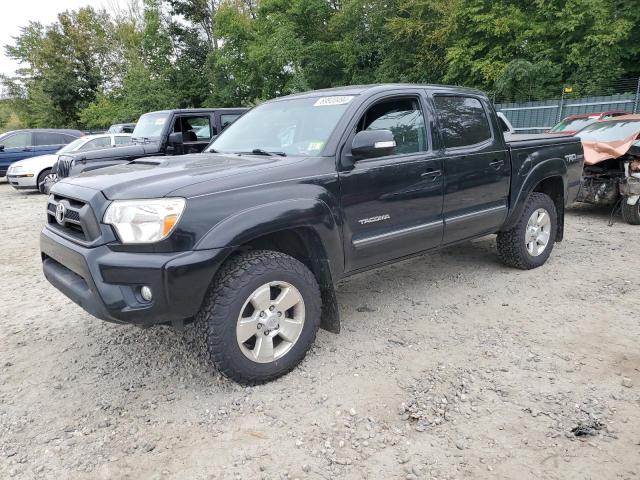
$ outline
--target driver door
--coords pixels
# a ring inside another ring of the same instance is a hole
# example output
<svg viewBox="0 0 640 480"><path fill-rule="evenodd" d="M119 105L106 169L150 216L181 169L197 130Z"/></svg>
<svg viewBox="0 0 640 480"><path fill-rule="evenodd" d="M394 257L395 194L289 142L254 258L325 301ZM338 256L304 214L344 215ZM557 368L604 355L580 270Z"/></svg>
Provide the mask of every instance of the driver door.
<svg viewBox="0 0 640 480"><path fill-rule="evenodd" d="M355 119L343 150L343 165L353 164L351 168L340 168L339 175L341 201L345 219L344 229L345 271L354 271L439 246L443 236L443 188L442 159L432 146L429 124L426 120L432 117L426 108L427 102L421 92L409 93L405 91L402 95L378 97L364 106ZM387 129L393 133L397 144L393 155L350 162L351 141L359 130Z"/></svg>

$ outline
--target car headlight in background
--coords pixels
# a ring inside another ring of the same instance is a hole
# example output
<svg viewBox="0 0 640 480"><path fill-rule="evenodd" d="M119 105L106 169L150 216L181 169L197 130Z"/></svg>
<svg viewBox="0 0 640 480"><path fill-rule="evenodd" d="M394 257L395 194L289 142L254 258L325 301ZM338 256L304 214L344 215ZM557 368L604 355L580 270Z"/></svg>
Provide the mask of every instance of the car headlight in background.
<svg viewBox="0 0 640 480"><path fill-rule="evenodd" d="M168 237L174 229L184 210L186 202L184 198L167 198L165 199L133 200L117 200L112 202L107 209L104 216L104 223L112 225L115 229L121 242L126 244L158 242Z"/></svg>

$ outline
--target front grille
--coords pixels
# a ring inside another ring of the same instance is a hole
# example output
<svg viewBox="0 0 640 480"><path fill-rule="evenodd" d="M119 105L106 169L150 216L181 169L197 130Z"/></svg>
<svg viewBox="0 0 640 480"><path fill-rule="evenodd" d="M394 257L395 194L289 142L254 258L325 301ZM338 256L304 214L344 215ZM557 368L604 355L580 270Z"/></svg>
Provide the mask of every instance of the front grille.
<svg viewBox="0 0 640 480"><path fill-rule="evenodd" d="M47 217L49 227L58 232L74 239L85 242L89 242L96 239L96 229L97 223L89 204L78 200L56 195L52 195L49 199L47 207ZM56 216L57 209L59 204L64 205L64 214L61 222Z"/></svg>

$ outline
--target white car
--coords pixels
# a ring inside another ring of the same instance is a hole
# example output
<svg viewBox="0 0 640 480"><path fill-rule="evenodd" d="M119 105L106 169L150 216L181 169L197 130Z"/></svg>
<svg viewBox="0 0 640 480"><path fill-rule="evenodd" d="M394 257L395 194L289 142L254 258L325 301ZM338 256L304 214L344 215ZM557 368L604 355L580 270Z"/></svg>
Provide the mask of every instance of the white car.
<svg viewBox="0 0 640 480"><path fill-rule="evenodd" d="M52 168L60 154L100 149L107 148L130 143L131 134L121 133L116 134L107 134L89 135L81 137L70 143L54 154L44 155L25 159L11 164L7 173L7 178L11 186L17 189L37 189L43 192L41 187L52 174Z"/></svg>

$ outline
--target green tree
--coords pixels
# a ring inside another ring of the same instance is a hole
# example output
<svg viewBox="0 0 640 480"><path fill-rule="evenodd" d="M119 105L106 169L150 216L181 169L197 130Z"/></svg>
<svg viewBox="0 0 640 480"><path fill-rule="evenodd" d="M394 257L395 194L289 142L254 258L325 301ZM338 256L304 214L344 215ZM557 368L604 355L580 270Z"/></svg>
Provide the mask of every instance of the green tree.
<svg viewBox="0 0 640 480"><path fill-rule="evenodd" d="M12 84L11 88L23 102L18 104L24 111L24 118L30 126L40 126L57 127L78 125L78 112L94 100L98 90L108 77L109 64L114 59L110 57L109 41L111 21L107 13L87 7L71 12L60 13L58 21L47 27L37 23L30 23L27 27L23 28L14 45L7 46L6 51L9 57L21 63L23 67L18 70L16 79L11 80Z"/></svg>

